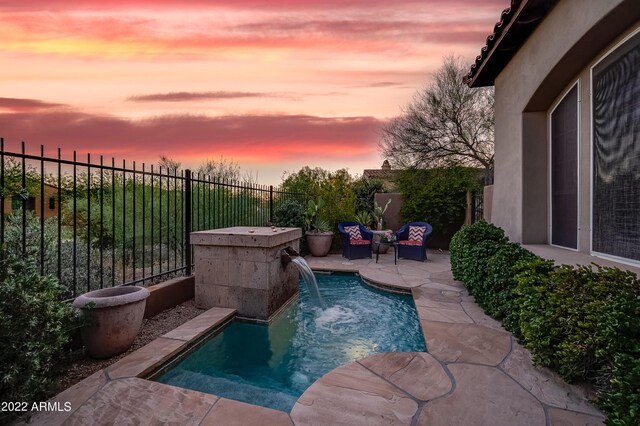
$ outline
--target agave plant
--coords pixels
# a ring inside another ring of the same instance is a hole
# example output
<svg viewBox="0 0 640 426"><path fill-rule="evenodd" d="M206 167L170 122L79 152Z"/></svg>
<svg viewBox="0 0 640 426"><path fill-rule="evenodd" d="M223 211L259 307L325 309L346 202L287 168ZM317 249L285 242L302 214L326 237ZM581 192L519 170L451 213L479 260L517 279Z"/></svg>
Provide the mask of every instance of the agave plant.
<svg viewBox="0 0 640 426"><path fill-rule="evenodd" d="M362 212L358 212L355 216L355 220L360 223L364 225L365 227L369 228L373 221L373 217L372 216L369 212L365 211L360 211Z"/></svg>
<svg viewBox="0 0 640 426"><path fill-rule="evenodd" d="M326 220L320 218L319 212L321 208L325 207L325 203L322 198L318 198L317 202L312 199L308 201L307 209L305 213L305 221L308 231L318 233L328 232L332 229L329 224Z"/></svg>

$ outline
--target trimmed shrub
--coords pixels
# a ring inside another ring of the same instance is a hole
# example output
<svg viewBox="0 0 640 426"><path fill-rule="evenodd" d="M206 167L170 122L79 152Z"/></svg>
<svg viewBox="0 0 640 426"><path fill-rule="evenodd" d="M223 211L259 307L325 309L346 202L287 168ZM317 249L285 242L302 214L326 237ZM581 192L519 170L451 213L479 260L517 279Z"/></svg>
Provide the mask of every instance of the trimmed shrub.
<svg viewBox="0 0 640 426"><path fill-rule="evenodd" d="M592 381L600 388L607 388L615 355L631 353L638 344L640 333L640 284L635 274L615 268L582 266L574 267L563 265L548 271L546 265L537 262L530 265L531 271L524 271L517 275L518 286L515 291L520 305L520 325L526 346L531 349L537 362L555 368L566 380L585 379Z"/></svg>
<svg viewBox="0 0 640 426"><path fill-rule="evenodd" d="M476 288L486 279L486 264L488 259L499 250L501 246L505 245L508 241L502 229L495 226L484 221L480 221L471 225L462 227L454 236L451 241L450 248L450 258L453 275L458 280L463 281L466 285L469 292L475 296Z"/></svg>
<svg viewBox="0 0 640 426"><path fill-rule="evenodd" d="M68 341L72 331L78 324L74 307L61 301L61 297L65 290L52 276L39 276L37 265L28 254L22 258L7 256L0 265L0 348L0 400L29 402L46 400L50 396L53 385L54 365L62 354L63 347ZM0 413L0 423L9 418L2 418L8 413Z"/></svg>
<svg viewBox="0 0 640 426"><path fill-rule="evenodd" d="M636 348L635 355L618 354L614 357L614 361L612 369L611 391L607 393L601 398L600 403L601 407L609 414L606 420L606 424L619 426L638 424L638 419L640 419L640 348Z"/></svg>
<svg viewBox="0 0 640 426"><path fill-rule="evenodd" d="M519 263L531 261L537 258L534 254L523 248L519 244L510 242L503 245L498 244L498 249L486 262L486 272L485 279L478 282L474 296L476 300L484 309L486 313L495 318L503 321L506 328L513 332L516 336L520 337L520 333L518 321L518 309L514 305L514 299L513 290L517 284L514 271Z"/></svg>

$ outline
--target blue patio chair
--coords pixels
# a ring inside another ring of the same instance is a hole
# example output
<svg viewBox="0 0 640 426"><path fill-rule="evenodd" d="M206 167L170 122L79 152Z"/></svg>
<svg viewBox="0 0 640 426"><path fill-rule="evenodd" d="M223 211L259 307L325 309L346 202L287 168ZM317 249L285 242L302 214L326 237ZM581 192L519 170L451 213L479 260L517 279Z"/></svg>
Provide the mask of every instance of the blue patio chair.
<svg viewBox="0 0 640 426"><path fill-rule="evenodd" d="M343 254L347 259L366 258L372 258L372 243L373 233L360 223L354 222L340 222L338 225L338 229L341 235L342 240Z"/></svg>
<svg viewBox="0 0 640 426"><path fill-rule="evenodd" d="M430 224L423 222L411 222L404 225L396 232L397 250L397 254L398 258L403 258L424 261L427 259L426 251L427 237L432 233L432 228Z"/></svg>

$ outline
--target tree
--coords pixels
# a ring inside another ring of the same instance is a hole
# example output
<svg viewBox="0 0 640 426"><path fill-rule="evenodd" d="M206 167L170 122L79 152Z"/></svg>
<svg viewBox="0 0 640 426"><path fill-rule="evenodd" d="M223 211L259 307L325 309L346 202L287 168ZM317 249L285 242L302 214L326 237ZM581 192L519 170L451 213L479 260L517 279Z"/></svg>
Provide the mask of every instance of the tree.
<svg viewBox="0 0 640 426"><path fill-rule="evenodd" d="M176 175L180 169L181 163L174 160L164 155L160 155L160 159L157 165L162 168L162 170L168 174L172 175Z"/></svg>
<svg viewBox="0 0 640 426"><path fill-rule="evenodd" d="M492 88L471 88L463 83L463 77L469 69L460 57L448 56L429 84L418 92L401 114L393 119L383 129L382 139L378 146L384 157L389 159L396 167L403 168L412 167L427 168L452 165L491 168L494 158L494 97Z"/></svg>
<svg viewBox="0 0 640 426"><path fill-rule="evenodd" d="M238 163L232 160L228 160L221 156L219 160L214 160L208 159L202 163L196 170L195 173L203 177L207 177L212 180L221 181L233 181L237 182L241 181L250 184L255 184L258 177L256 172L255 177L251 171L242 172Z"/></svg>

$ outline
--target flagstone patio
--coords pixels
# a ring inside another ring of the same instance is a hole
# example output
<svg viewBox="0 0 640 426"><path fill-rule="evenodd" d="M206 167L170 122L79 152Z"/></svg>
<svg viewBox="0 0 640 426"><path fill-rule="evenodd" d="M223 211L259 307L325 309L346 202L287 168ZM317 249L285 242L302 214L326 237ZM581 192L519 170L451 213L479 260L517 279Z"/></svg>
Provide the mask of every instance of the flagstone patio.
<svg viewBox="0 0 640 426"><path fill-rule="evenodd" d="M379 263L371 259L347 260L338 255L306 259L313 270L356 272L370 284L412 294L417 308L428 349L426 353L386 353L374 355L337 368L313 383L298 400L290 414L150 381L144 378L190 343L224 323L234 314L234 310L214 308L58 395L52 401L71 402L71 411L39 413L31 418L30 424L149 424L302 425L556 425L601 425L604 419L602 413L587 401L589 396L584 389L564 383L560 377L546 368L533 367L529 353L496 321L484 314L467 293L463 284L452 279L447 252L431 252L425 263L401 259L394 265L393 254L381 255ZM402 324L398 324L398 332L402 333Z"/></svg>

